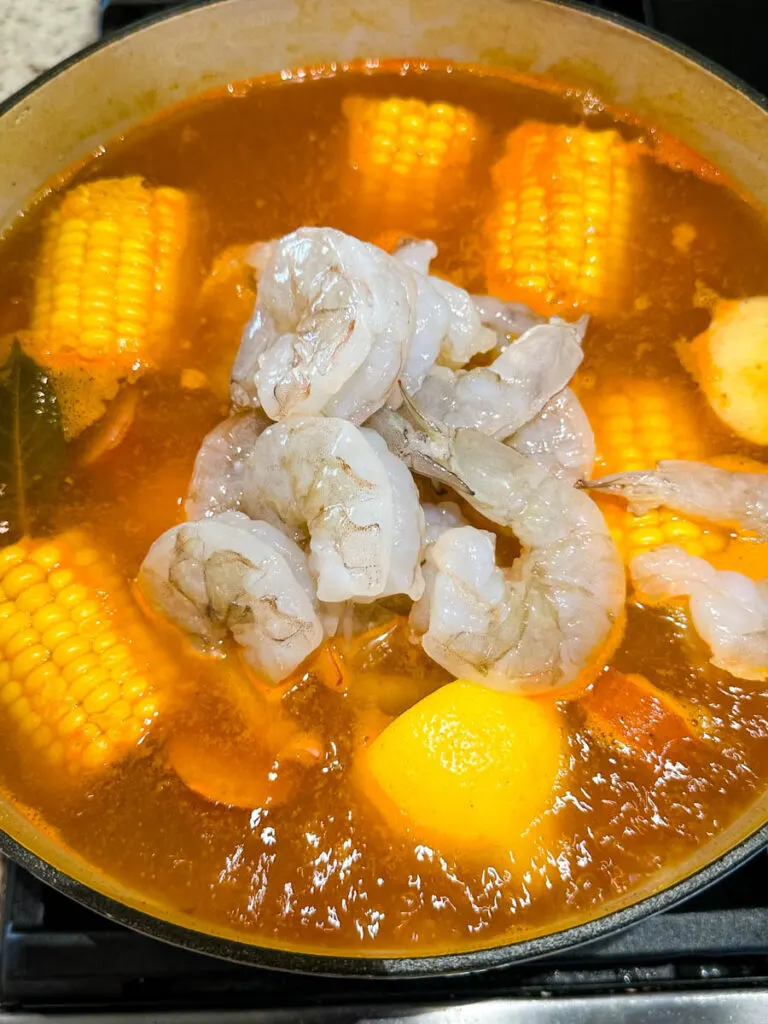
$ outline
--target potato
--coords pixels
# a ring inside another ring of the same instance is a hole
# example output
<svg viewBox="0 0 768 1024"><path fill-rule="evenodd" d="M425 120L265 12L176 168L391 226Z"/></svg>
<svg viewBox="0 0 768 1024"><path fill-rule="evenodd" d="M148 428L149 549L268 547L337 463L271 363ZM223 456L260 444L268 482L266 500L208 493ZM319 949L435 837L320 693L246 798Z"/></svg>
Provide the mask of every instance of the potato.
<svg viewBox="0 0 768 1024"><path fill-rule="evenodd" d="M597 681L592 689L580 702L586 718L587 725L593 735L608 745L615 743L636 755L663 758L671 744L696 738L696 734L687 708L673 696L661 690L640 674L624 674L610 667Z"/></svg>
<svg viewBox="0 0 768 1024"><path fill-rule="evenodd" d="M686 359L714 411L724 424L741 437L756 444L768 445L768 297L762 296L735 301L720 300L716 303L710 327L692 342Z"/></svg>

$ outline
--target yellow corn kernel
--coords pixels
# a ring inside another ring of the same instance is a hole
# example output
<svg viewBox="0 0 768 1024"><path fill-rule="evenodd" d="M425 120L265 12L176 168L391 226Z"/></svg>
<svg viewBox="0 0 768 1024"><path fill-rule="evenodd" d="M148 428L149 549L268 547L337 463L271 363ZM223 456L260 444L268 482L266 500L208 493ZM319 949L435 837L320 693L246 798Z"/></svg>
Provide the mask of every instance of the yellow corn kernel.
<svg viewBox="0 0 768 1024"><path fill-rule="evenodd" d="M48 575L48 584L57 592L58 592L71 584L74 578L74 574L69 569L60 569L57 567Z"/></svg>
<svg viewBox="0 0 768 1024"><path fill-rule="evenodd" d="M653 468L657 462L665 459L706 460L712 453L707 449L691 391L681 386L659 381L625 379L605 382L599 389L578 391L594 429L597 451L594 476L629 470ZM627 563L639 552L668 543L678 544L691 554L708 555L723 551L729 543L729 533L721 528L691 520L668 509L653 510L642 516L634 516L623 502L610 498L598 497L599 501L614 539Z"/></svg>
<svg viewBox="0 0 768 1024"><path fill-rule="evenodd" d="M16 605L19 610L29 613L33 613L51 602L54 596L52 589L47 583L42 582L38 584L31 586L18 595Z"/></svg>
<svg viewBox="0 0 768 1024"><path fill-rule="evenodd" d="M525 302L539 313L549 315L569 308L596 314L609 314L621 306L631 217L634 206L636 151L613 130L591 131L584 127L528 122L508 134L505 154L492 170L495 202L487 227L487 290L501 298Z"/></svg>
<svg viewBox="0 0 768 1024"><path fill-rule="evenodd" d="M4 648L7 643L19 632L28 628L31 622L29 615L23 612L18 612L4 619L0 623L0 647Z"/></svg>
<svg viewBox="0 0 768 1024"><path fill-rule="evenodd" d="M78 186L68 192L46 222L31 325L36 345L56 363L60 357L75 357L86 361L107 359L128 369L138 360L152 364L170 340L168 329L179 309L181 268L190 233L190 197L172 188L150 188L140 177L101 179Z"/></svg>
<svg viewBox="0 0 768 1024"><path fill-rule="evenodd" d="M23 563L24 557L24 552L18 544L14 544L5 548L0 551L0 579L4 580L5 576L16 566Z"/></svg>
<svg viewBox="0 0 768 1024"><path fill-rule="evenodd" d="M3 589L7 597L12 600L18 597L21 592L30 588L34 585L43 582L46 574L42 568L27 562L19 565L12 569L3 579Z"/></svg>
<svg viewBox="0 0 768 1024"><path fill-rule="evenodd" d="M144 737L160 706L153 679L169 676L168 664L145 628L129 593L116 574L84 536L69 532L52 542L21 541L5 559L0 551L0 572L5 566L4 593L7 599L0 608L0 711L19 736L29 736L29 743L52 765L64 764L71 770L91 770L108 764L127 753Z"/></svg>
<svg viewBox="0 0 768 1024"><path fill-rule="evenodd" d="M445 203L460 191L468 167L479 147L483 130L475 115L465 108L446 103L427 103L418 99L394 97L384 100L362 96L353 96L344 101L343 110L348 122L348 161L355 174L353 187L359 200L373 211L378 220L408 231L427 228L438 214L445 216Z"/></svg>
<svg viewBox="0 0 768 1024"><path fill-rule="evenodd" d="M47 661L49 657L48 649L38 642L28 647L16 656L11 663L11 675L16 679L26 679L30 676L34 669Z"/></svg>

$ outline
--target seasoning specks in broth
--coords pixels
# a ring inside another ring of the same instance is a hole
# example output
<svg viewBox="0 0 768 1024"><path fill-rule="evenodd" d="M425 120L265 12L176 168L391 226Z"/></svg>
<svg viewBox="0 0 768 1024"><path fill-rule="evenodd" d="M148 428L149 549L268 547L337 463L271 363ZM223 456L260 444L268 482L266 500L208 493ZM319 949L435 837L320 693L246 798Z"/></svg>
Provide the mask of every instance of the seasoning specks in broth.
<svg viewBox="0 0 768 1024"><path fill-rule="evenodd" d="M427 954L491 945L583 922L685 870L686 859L744 814L766 784L766 524L763 391L768 232L760 215L710 171L673 170L656 133L546 88L456 67L408 75L386 63L376 72L268 82L196 98L116 140L11 228L0 248L0 355L23 360L56 435L0 427L0 468L25 502L5 501L0 570L0 787L88 860L136 893L247 941L313 952ZM33 483L56 462L47 489Z"/></svg>

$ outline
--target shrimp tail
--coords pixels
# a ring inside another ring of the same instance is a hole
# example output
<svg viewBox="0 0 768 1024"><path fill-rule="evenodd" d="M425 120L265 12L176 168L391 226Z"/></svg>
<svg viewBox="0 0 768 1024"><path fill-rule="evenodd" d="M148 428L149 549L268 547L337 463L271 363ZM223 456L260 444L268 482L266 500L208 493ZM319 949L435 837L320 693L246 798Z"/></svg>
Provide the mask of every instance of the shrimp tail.
<svg viewBox="0 0 768 1024"><path fill-rule="evenodd" d="M407 391L401 382L397 382L402 399L402 403L408 413L408 417L415 426L427 436L436 438L451 435L451 428L428 417L417 404L412 394Z"/></svg>
<svg viewBox="0 0 768 1024"><path fill-rule="evenodd" d="M417 424L385 406L377 411L368 422L382 437L390 451L404 462L412 472L446 485L459 493L469 497L473 495L473 490L448 468L450 461L450 436L444 428L431 423L422 416L410 397L403 391L403 403Z"/></svg>
<svg viewBox="0 0 768 1024"><path fill-rule="evenodd" d="M768 477L762 470L746 472L729 470L712 464L681 460L662 460L651 470L624 472L585 483L587 488L623 497L634 514L642 514L656 507L665 506L682 513L744 530L756 531L762 539L768 539Z"/></svg>
<svg viewBox="0 0 768 1024"><path fill-rule="evenodd" d="M624 498L634 514L643 514L665 503L667 495L662 493L658 476L655 470L639 470L635 471L627 471L604 476L594 480L579 480L576 485L580 489L595 491Z"/></svg>

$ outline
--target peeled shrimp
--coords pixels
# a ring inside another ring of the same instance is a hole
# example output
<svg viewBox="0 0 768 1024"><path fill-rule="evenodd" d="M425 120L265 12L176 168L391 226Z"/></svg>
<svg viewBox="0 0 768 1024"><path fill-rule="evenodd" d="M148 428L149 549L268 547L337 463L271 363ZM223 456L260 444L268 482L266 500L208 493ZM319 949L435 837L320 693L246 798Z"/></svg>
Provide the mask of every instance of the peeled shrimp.
<svg viewBox="0 0 768 1024"><path fill-rule="evenodd" d="M711 663L739 678L760 681L768 679L768 581L754 581L740 573L716 569L703 559L689 554L676 545L666 545L636 556L629 565L634 583L640 599L664 600L689 596L692 625L712 651Z"/></svg>
<svg viewBox="0 0 768 1024"><path fill-rule="evenodd" d="M508 445L558 477L573 484L591 474L596 453L594 435L590 422L578 398L570 388L565 388L550 399L534 417L506 439ZM521 303L508 303L491 296L474 296L473 300L483 323L496 331L499 340L495 351L500 354L509 344L510 335L519 337L532 327L548 322ZM567 325L573 338L582 344L591 317L584 315L576 321ZM565 325L565 321L555 317L550 319L549 325Z"/></svg>
<svg viewBox="0 0 768 1024"><path fill-rule="evenodd" d="M429 603L429 627L421 639L424 649L436 661L454 674L500 689L521 693L563 689L592 667L616 637L623 614L625 579L621 558L598 508L589 498L508 447L473 429L439 432L415 427L398 414L384 408L371 420L394 452L416 471L446 483L457 482L471 504L488 519L514 531L524 551L509 570L495 565L495 537L469 526L444 532L426 555L436 569L423 600Z"/></svg>
<svg viewBox="0 0 768 1024"><path fill-rule="evenodd" d="M410 615L411 628L418 635L426 633L429 627L430 602L429 597L434 587L436 570L433 560L429 556L430 549L445 532L467 524L457 503L445 501L438 504L423 503L422 507L425 520L425 534L426 556L421 566L425 584L425 597L413 604Z"/></svg>
<svg viewBox="0 0 768 1024"><path fill-rule="evenodd" d="M211 516L224 511L240 509L242 497L245 461L258 437L270 423L261 411L255 410L225 420L211 431L204 439L197 456L185 505L186 518L192 520Z"/></svg>
<svg viewBox="0 0 768 1024"><path fill-rule="evenodd" d="M546 324L563 324L567 322L558 317L554 317L549 320L537 314L524 303L508 302L492 296L482 295L473 295L472 299L480 317L481 323L495 332L497 337L496 353L500 352L509 344L510 338L516 338L535 326ZM568 325L582 343L590 320L590 315L586 314Z"/></svg>
<svg viewBox="0 0 768 1024"><path fill-rule="evenodd" d="M402 368L412 327L415 292L411 274L382 250L332 229L304 227L259 251L262 266L259 277L258 302L254 316L246 329L233 369L231 397L236 406L260 404L270 418L278 421L292 415L337 414L361 422L385 400Z"/></svg>
<svg viewBox="0 0 768 1024"><path fill-rule="evenodd" d="M546 318L540 316L523 303L506 302L493 296L481 295L472 295L473 302L483 324L495 331L499 340L499 350L507 345L510 336L516 337L524 333L530 328L547 323Z"/></svg>
<svg viewBox="0 0 768 1024"><path fill-rule="evenodd" d="M270 426L256 441L246 462L241 506L249 516L270 521L300 543L309 538L309 565L322 601L368 600L398 593L417 598L423 589L420 562L424 526L415 485L407 469L394 458L374 431L360 429L343 420L330 417L306 417Z"/></svg>
<svg viewBox="0 0 768 1024"><path fill-rule="evenodd" d="M437 357L443 365L455 368L465 365L475 356L491 350L496 343L496 336L490 325L484 324L480 311L473 299L465 290L442 278L429 274L429 265L439 252L434 243L428 240L407 239L402 241L394 253L394 258L413 271L418 293L417 316L417 329L411 342L406 370L417 354L421 352L421 364L425 362L424 355L428 347L431 351L435 336L439 334ZM415 391L414 382L409 380L404 372L403 384L407 391ZM428 336L431 340L429 345L424 344Z"/></svg>
<svg viewBox="0 0 768 1024"><path fill-rule="evenodd" d="M591 475L596 454L595 438L589 419L578 398L570 388L564 388L548 402L536 416L507 439L505 443L558 478L573 485Z"/></svg>
<svg viewBox="0 0 768 1024"><path fill-rule="evenodd" d="M256 249L259 278L258 302L255 313L245 330L233 369L231 395L235 408L260 405L271 419L282 420L293 415L325 414L361 423L387 400L402 374L409 389L415 389L438 357L453 365L462 365L474 355L494 347L495 334L483 326L468 292L425 272L436 249L430 242L411 243L392 256L372 245L330 228L303 228L279 240Z"/></svg>
<svg viewBox="0 0 768 1024"><path fill-rule="evenodd" d="M141 567L137 583L150 606L188 634L202 647L212 651L230 632L253 668L275 683L286 677L322 642L324 635L305 555L292 541L266 522L254 522L237 512L227 512L194 522L182 524L165 532L152 546Z"/></svg>
<svg viewBox="0 0 768 1024"><path fill-rule="evenodd" d="M432 286L433 279L428 276L429 263L437 254L437 247L430 241L411 240L401 244L394 254L396 259L412 271L415 290L415 319L405 362L399 378L403 388L410 393L417 391L428 373L438 360L443 342L449 333L451 314L449 305Z"/></svg>
<svg viewBox="0 0 768 1024"><path fill-rule="evenodd" d="M418 407L430 420L452 427L470 427L501 440L513 434L539 413L550 399L567 385L583 358L580 342L575 332L566 323L544 324L532 328L505 348L490 366L455 372L445 367L436 367L429 373L414 399Z"/></svg>
<svg viewBox="0 0 768 1024"><path fill-rule="evenodd" d="M429 274L430 265L438 253L437 246L431 240L414 238L402 238L392 254L394 258L418 274L425 277Z"/></svg>
<svg viewBox="0 0 768 1024"><path fill-rule="evenodd" d="M467 525L459 506L453 502L446 501L435 504L426 503L422 505L425 521L425 542L427 546L434 544L444 532L457 527Z"/></svg>
<svg viewBox="0 0 768 1024"><path fill-rule="evenodd" d="M440 360L444 365L454 368L462 367L475 356L490 350L494 347L496 340L494 332L482 325L478 312L469 294L463 289L441 278L430 276L427 280L436 294L447 304L450 312L448 328L441 342L440 351Z"/></svg>
<svg viewBox="0 0 768 1024"><path fill-rule="evenodd" d="M688 515L719 523L733 525L744 531L756 531L762 540L768 540L768 475L760 473L734 472L707 464L688 461L662 461L652 470L619 473L583 483L584 487L625 498L632 512L641 515L654 508L665 506Z"/></svg>

